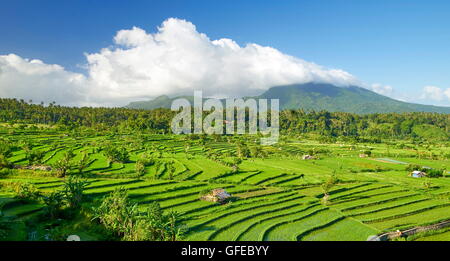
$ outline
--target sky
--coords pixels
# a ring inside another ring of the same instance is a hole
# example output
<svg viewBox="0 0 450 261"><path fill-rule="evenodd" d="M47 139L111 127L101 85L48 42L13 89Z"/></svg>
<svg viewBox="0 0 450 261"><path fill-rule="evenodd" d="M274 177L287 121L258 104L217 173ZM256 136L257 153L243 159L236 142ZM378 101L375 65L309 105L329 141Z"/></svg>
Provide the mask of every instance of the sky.
<svg viewBox="0 0 450 261"><path fill-rule="evenodd" d="M439 1L389 0L317 0L305 1L231 0L151 1L39 0L3 0L0 9L0 97L14 97L70 105L121 106L131 101L151 98L164 94L173 95L189 92L194 89L202 89L206 95L222 97L259 94L271 86L310 81L331 83L339 86L358 85L397 99L418 103L450 106L450 17L450 2L446 0Z"/></svg>

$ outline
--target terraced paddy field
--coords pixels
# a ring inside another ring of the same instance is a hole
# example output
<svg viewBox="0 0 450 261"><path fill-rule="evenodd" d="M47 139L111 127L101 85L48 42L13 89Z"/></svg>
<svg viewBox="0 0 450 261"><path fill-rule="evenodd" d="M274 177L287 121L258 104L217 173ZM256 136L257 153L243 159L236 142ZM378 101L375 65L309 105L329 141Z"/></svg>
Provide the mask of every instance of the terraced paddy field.
<svg viewBox="0 0 450 261"><path fill-rule="evenodd" d="M420 238L419 238L415 241L450 241L450 232L448 231L446 232L440 233L433 235L428 236L424 236Z"/></svg>
<svg viewBox="0 0 450 261"><path fill-rule="evenodd" d="M364 241L370 236L399 229L405 229L450 219L450 173L438 178L411 178L404 165L413 164L450 169L450 162L444 158L417 158L417 152L405 149L390 149L388 153L385 146L380 144L322 144L316 141L291 140L275 147L262 147L268 153L263 157L246 157L236 166L226 163L227 159L235 157L237 149L235 143L225 140L210 140L205 144L176 136L149 134L136 137L132 135L96 136L63 135L57 132L40 133L25 132L18 134L5 133L1 136L19 144L25 139L33 145L31 149L45 152L41 165L52 166L69 150L74 154L73 161L79 161L84 153L88 159L82 174L78 174L76 167L69 170L69 175L80 175L89 182L85 192L89 199L89 206L118 188L127 188L130 199L138 204L142 212L151 202L158 201L164 210L178 211L187 229L182 240L257 241L267 240L298 241L348 240ZM42 213L43 203L21 200L5 185L17 182L28 183L44 194L62 189L65 178L56 178L52 171L18 169L0 173L0 202L2 217L12 229L2 240L44 240L38 229L29 226L29 221ZM221 204L199 200L200 192L221 187L233 196L233 201ZM126 149L129 154L129 160L122 163L108 161L103 146L110 143ZM7 160L17 166L27 166L26 152L18 146ZM155 162L145 167L143 173L137 174L135 168L137 160L150 156ZM322 185L333 176L338 180L328 192L329 198L325 203ZM450 240L448 231L439 234L424 236L415 240ZM96 240L96 234L75 227L73 233L81 234L88 240ZM302 160L302 155L316 150L315 160ZM437 155L448 153L448 147L431 148ZM360 152L372 148L371 157L359 157Z"/></svg>

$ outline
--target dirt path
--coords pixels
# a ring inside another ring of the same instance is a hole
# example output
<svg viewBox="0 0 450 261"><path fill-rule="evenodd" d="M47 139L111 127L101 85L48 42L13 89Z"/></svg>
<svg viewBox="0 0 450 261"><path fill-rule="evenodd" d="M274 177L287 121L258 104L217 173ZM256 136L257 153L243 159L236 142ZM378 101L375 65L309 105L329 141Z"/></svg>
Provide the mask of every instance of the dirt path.
<svg viewBox="0 0 450 261"><path fill-rule="evenodd" d="M372 159L372 160L385 163L398 164L408 165L409 163L399 161L387 158L374 158L376 159Z"/></svg>

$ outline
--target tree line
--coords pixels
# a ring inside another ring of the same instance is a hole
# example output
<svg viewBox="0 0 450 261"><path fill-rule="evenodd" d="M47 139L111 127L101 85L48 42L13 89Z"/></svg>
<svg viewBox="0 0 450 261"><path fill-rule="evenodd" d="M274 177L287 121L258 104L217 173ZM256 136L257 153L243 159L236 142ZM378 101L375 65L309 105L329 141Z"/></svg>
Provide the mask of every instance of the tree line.
<svg viewBox="0 0 450 261"><path fill-rule="evenodd" d="M450 114L445 114L425 112L358 114L341 112L315 111L299 110L285 110L280 112L280 128L281 132L292 134L315 133L325 137L359 137L392 138L418 138L448 140L450 136ZM0 122L8 123L39 124L55 125L65 128L73 129L79 127L83 127L116 131L148 131L158 133L170 133L170 123L176 113L168 109L162 109L145 110L122 108L65 107L52 103L48 105L27 103L23 100L11 99L0 99Z"/></svg>

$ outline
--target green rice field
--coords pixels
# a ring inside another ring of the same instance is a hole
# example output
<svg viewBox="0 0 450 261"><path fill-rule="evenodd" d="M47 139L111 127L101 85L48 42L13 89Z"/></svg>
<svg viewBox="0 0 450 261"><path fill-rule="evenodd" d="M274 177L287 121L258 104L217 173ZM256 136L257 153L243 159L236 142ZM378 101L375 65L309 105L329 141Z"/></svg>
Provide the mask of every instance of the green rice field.
<svg viewBox="0 0 450 261"><path fill-rule="evenodd" d="M162 208L180 213L187 230L183 240L198 241L210 240L227 241L262 241L266 240L297 241L365 241L370 236L400 229L405 229L450 219L450 173L440 178L414 178L409 176L403 163L450 169L450 162L446 159L417 158L417 152L406 149L387 148L382 144L350 144L338 143L326 144L315 141L291 139L273 147L262 148L268 153L265 157L246 158L240 163L237 171L228 165L211 157L211 152L226 158L236 154L236 145L225 140L209 141L205 145L176 136L151 134L135 137L131 135L105 136L100 135L84 136L64 135L57 132L24 132L19 135L6 133L1 136L17 143L25 139L33 144L33 149L45 152L42 165L52 166L69 150L73 151L75 162L84 152L89 159L82 177L90 182L84 193L94 201L121 187L127 189L130 199L143 209L151 202L159 202ZM42 212L42 202L26 202L16 198L11 191L0 189L0 202L2 217L9 220L14 232L7 235L6 240L33 240L33 228L28 227L28 221ZM44 194L61 189L65 178L56 178L51 171L33 170L16 170L0 176L0 183L23 182L32 184ZM101 146L108 141L126 148L131 157L127 163L109 163ZM199 192L222 187L236 199L223 205L199 200ZM138 159L146 156L149 152L158 154L158 164L146 166L143 175L136 175L135 166ZM323 202L322 184L333 175L338 177L338 182L330 189L328 202ZM7 159L15 165L26 166L27 162L24 150L18 149ZM420 237L415 240L450 240L448 232ZM73 227L73 233L82 234L85 240L97 240L95 233ZM319 151L313 160L303 160L302 156L312 150ZM437 153L448 153L450 149L441 145L430 148ZM370 157L359 157L360 152L369 149L373 152ZM168 162L172 162L174 171L169 173ZM73 169L68 174L75 175L77 171ZM424 182L432 183L425 187Z"/></svg>

